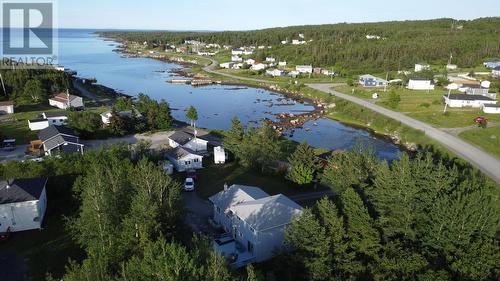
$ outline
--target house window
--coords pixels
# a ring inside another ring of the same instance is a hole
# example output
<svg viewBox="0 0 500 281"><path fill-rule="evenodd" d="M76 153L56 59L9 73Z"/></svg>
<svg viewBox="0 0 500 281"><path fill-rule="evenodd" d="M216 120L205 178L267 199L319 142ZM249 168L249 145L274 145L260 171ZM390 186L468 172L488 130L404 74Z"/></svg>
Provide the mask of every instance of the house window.
<svg viewBox="0 0 500 281"><path fill-rule="evenodd" d="M52 120L52 123L56 123L56 120Z"/></svg>
<svg viewBox="0 0 500 281"><path fill-rule="evenodd" d="M199 159L194 159L193 161L194 163L198 163L199 161Z"/></svg>
<svg viewBox="0 0 500 281"><path fill-rule="evenodd" d="M36 217L34 218L33 219L34 222L39 222L40 218L39 220L39 217Z"/></svg>
<svg viewBox="0 0 500 281"><path fill-rule="evenodd" d="M189 161L185 161L185 165L190 165L192 163Z"/></svg>

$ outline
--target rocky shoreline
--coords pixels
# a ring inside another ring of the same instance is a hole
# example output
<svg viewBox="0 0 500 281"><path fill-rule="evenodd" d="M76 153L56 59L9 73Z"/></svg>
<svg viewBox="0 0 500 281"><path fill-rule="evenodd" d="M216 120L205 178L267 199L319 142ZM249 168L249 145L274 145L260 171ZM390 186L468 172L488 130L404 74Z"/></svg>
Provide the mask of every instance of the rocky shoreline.
<svg viewBox="0 0 500 281"><path fill-rule="evenodd" d="M278 85L273 85L261 83L256 85L243 82L231 82L222 80L214 82L213 84L228 85L239 87L248 87L259 88L275 92L293 100L298 102L311 104L314 108L313 111L301 114L282 113L274 114L277 120L263 119L262 121L272 126L278 134L282 135L286 132L302 127L305 123L323 118L329 118L327 115L327 109L335 108L335 104L332 105L326 104L319 100L315 100L303 97L299 92L295 92L280 88ZM169 63L173 63L178 64L184 67L183 69L177 69L171 72L181 77L196 79L209 79L209 76L189 73L186 70L192 67L201 67L197 60L187 61L181 58L177 58L173 59L168 57L155 54L140 54L128 52L126 43L118 39L112 39L121 44L115 51L129 57L138 57L155 59ZM414 143L403 143L399 134L395 132L388 134L384 133L380 133L374 130L368 125L365 126L357 124L347 123L337 120L337 121L350 126L366 130L376 137L383 138L401 147L405 150L411 152L419 151L419 146ZM211 85L212 83L207 83L201 86Z"/></svg>

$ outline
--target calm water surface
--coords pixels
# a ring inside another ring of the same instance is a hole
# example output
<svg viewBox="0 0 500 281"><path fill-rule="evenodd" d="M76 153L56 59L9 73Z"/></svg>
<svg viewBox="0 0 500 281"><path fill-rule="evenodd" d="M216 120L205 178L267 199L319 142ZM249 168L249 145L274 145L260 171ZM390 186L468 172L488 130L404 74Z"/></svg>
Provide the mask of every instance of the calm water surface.
<svg viewBox="0 0 500 281"><path fill-rule="evenodd" d="M200 117L198 123L201 127L226 130L230 128L231 118L236 116L245 123L254 124L263 118L275 119L274 114L284 112L299 113L314 110L311 105L296 102L281 95L262 89L228 86L214 86L194 88L188 85L176 85L165 82L174 76L169 71L180 68L180 66L151 59L141 58L123 58L112 50L116 48L116 43L104 40L94 35L92 30L59 30L59 64L78 72L78 76L86 78L94 77L101 84L130 95L144 93L158 100L163 99L169 102L173 109L173 115L176 119L187 121L185 115L185 109L191 105L196 107ZM311 145L328 149L350 149L358 142L362 142L373 147L380 158L391 160L398 157L399 147L384 139L374 137L367 131L347 126L331 119L321 119L306 123L302 128L289 132L290 138L299 141L308 141Z"/></svg>

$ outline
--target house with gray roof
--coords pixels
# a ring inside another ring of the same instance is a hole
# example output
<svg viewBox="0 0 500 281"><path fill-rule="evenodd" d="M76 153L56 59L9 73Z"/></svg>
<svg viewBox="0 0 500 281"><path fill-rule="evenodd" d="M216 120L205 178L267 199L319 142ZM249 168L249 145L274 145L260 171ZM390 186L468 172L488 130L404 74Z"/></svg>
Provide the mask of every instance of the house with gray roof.
<svg viewBox="0 0 500 281"><path fill-rule="evenodd" d="M203 156L198 154L190 149L182 147L183 146L178 146L167 151L165 155L168 160L173 164L175 168L178 172L182 172L193 169L202 169L203 167L202 163L203 159Z"/></svg>
<svg viewBox="0 0 500 281"><path fill-rule="evenodd" d="M241 267L254 262L261 262L272 258L277 250L287 250L284 244L285 228L291 224L293 220L302 214L302 207L282 194L271 196L256 186L233 185L209 198L213 205L213 219L215 223L225 230L226 234L214 241L214 249L223 255L233 258L232 266Z"/></svg>
<svg viewBox="0 0 500 281"><path fill-rule="evenodd" d="M42 142L45 154L48 155L57 155L63 153L76 153L83 154L84 150L84 145L79 142L79 139L76 135L73 130L64 126L60 126L50 125L50 126L42 130L38 133L39 138Z"/></svg>
<svg viewBox="0 0 500 281"><path fill-rule="evenodd" d="M197 152L206 152L208 149L208 144L209 142L201 137L195 136L194 133L192 134L183 130L178 130L169 137L169 146L175 148L180 146Z"/></svg>
<svg viewBox="0 0 500 281"><path fill-rule="evenodd" d="M0 232L13 232L40 229L43 221L47 205L47 199L45 187L47 182L47 178L34 178L30 179L18 179L11 181L0 181Z"/></svg>

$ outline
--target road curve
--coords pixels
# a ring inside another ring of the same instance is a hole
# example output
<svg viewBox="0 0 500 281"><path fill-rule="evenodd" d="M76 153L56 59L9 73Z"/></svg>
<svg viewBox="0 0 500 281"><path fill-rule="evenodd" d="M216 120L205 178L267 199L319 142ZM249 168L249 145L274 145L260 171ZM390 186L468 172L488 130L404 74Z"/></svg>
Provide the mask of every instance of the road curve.
<svg viewBox="0 0 500 281"><path fill-rule="evenodd" d="M423 131L429 137L440 143L454 153L470 163L494 180L496 182L500 184L500 160L494 156L442 130L429 125L423 122L414 119L404 114L387 109L360 98L338 92L332 89L331 84L308 84L307 86L317 90L322 91L357 104L363 106L383 115L398 121L412 128Z"/></svg>

